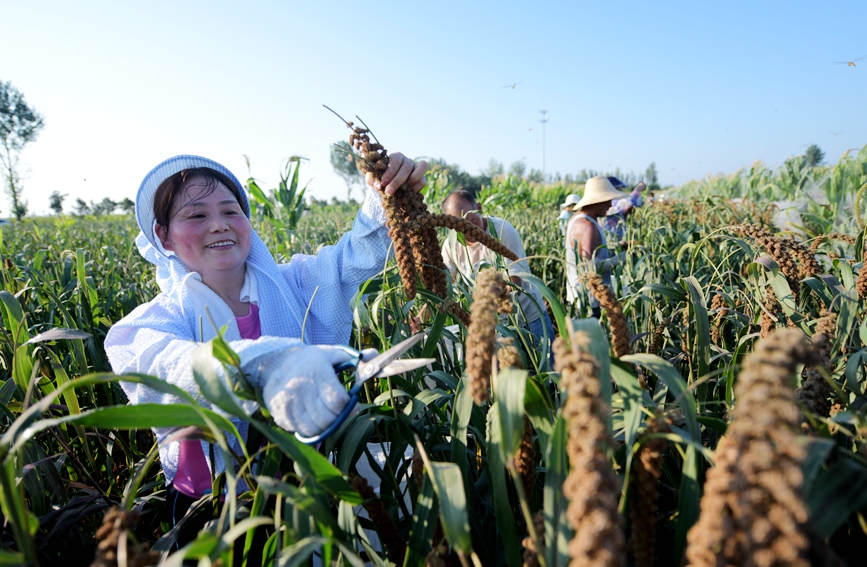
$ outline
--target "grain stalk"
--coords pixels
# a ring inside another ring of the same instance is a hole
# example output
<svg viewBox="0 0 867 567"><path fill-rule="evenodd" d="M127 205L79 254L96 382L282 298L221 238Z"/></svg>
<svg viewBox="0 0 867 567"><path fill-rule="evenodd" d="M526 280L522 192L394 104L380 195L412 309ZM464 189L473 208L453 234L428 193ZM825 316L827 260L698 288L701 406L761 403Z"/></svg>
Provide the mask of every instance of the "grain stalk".
<svg viewBox="0 0 867 567"><path fill-rule="evenodd" d="M701 503L701 516L688 533L687 562L694 567L739 565L807 567L808 540L806 527L807 510L800 493L803 477L800 465L806 454L804 446L797 439L800 417L793 386L793 375L799 363L815 363L817 359L809 343L799 330L780 329L759 342L755 351L746 357L736 388L737 404L734 409L732 423L715 451L715 467L708 472Z"/></svg>
<svg viewBox="0 0 867 567"><path fill-rule="evenodd" d="M571 349L560 336L554 342L556 365L562 375L560 386L567 396L562 412L568 431L567 453L572 467L563 486L564 494L569 501L566 516L574 530L574 537L568 546L571 559L570 567L599 566L603 565L616 567L625 566L624 539L621 527L622 519L618 511L620 487L606 453L614 448L606 426L606 418L610 410L600 396L599 363L586 349L589 340L585 333L575 333L570 336Z"/></svg>
<svg viewBox="0 0 867 567"><path fill-rule="evenodd" d="M806 410L822 418L828 418L831 407L830 398L832 394L832 388L825 378L822 369L826 373L831 374L831 348L833 339L836 332L836 314L823 309L821 316L817 323L815 332L811 340L813 348L820 360L816 365L806 366L802 372L802 385L796 392L797 400ZM805 415L802 425L805 429L810 429Z"/></svg>
<svg viewBox="0 0 867 567"><path fill-rule="evenodd" d="M416 276L420 277L423 286L441 299L446 300L448 291L446 275L447 269L443 260L436 227L440 226L454 229L483 244L495 252L515 261L518 257L500 242L465 219L448 215L430 214L421 194L404 185L391 195L383 193L382 198L390 237L394 244L395 255L407 300L415 299L417 292ZM389 157L386 150L360 119L361 127L345 120L329 108L336 115L352 130L348 143L359 153L349 158L355 160L359 170L380 180L387 167ZM466 317L461 307L450 303L447 311L464 323Z"/></svg>
<svg viewBox="0 0 867 567"><path fill-rule="evenodd" d="M359 493L364 500L363 505L380 536L380 538L388 552L389 559L395 564L402 565L404 561L407 546L381 501L376 495L373 489L365 478L360 476L353 476L351 483L354 490Z"/></svg>
<svg viewBox="0 0 867 567"><path fill-rule="evenodd" d="M618 358L632 353L629 337L629 328L620 303L609 286L603 282L602 277L596 273L589 273L584 278L585 283L595 298L599 301L601 308L605 311L608 321L614 355Z"/></svg>
<svg viewBox="0 0 867 567"><path fill-rule="evenodd" d="M476 281L466 344L466 373L471 396L476 404L480 406L490 399L489 387L493 359L496 347L496 327L499 321L498 313L511 311L508 288L502 275L495 268L485 268L479 272Z"/></svg>
<svg viewBox="0 0 867 567"><path fill-rule="evenodd" d="M656 417L649 424L644 434L639 438L640 448L635 458L630 480L630 513L632 524L632 533L630 547L635 558L637 567L653 567L655 558L656 525L658 482L662 472L661 465L666 442L664 438L651 436L658 433L670 431L669 425L660 417Z"/></svg>

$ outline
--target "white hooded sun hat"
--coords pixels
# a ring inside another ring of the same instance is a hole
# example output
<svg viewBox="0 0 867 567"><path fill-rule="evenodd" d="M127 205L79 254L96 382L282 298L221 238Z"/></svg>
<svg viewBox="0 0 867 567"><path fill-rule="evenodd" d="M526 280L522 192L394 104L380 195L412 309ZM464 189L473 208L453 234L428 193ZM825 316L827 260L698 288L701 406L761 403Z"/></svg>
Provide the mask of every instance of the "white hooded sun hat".
<svg viewBox="0 0 867 567"><path fill-rule="evenodd" d="M569 194L566 198L564 202L560 205L560 209L563 210L568 209L572 206L576 204L580 201L580 196L577 194Z"/></svg>
<svg viewBox="0 0 867 567"><path fill-rule="evenodd" d="M574 209L579 210L587 206L617 199L629 197L628 194L616 189L606 176L596 176L586 181L584 193L579 202L575 205Z"/></svg>

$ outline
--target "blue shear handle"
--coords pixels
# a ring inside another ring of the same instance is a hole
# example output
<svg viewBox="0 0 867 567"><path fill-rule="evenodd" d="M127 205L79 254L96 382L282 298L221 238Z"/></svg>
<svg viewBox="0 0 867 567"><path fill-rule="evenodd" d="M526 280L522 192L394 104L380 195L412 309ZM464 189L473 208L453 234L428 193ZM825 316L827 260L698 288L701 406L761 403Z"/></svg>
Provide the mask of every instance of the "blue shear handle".
<svg viewBox="0 0 867 567"><path fill-rule="evenodd" d="M337 345L334 347L340 349L351 355L349 359L338 364L333 367L336 374L337 373L343 371L348 371L355 370L362 359L361 352L351 347L343 345Z"/></svg>
<svg viewBox="0 0 867 567"><path fill-rule="evenodd" d="M303 443L310 445L317 444L331 435L339 429L349 416L352 411L359 401L359 393L361 388L361 384L355 384L349 392L350 398L346 405L341 412L335 419L332 424L319 434L312 437L305 437L296 432L295 435L297 439Z"/></svg>

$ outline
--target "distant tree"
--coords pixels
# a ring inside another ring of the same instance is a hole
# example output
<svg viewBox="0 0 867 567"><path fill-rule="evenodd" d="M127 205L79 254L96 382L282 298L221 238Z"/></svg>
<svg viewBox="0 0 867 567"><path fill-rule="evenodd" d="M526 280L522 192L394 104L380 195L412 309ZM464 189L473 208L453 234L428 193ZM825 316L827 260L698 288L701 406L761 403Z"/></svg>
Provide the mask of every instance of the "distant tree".
<svg viewBox="0 0 867 567"><path fill-rule="evenodd" d="M115 202L106 196L103 200L98 203L91 203L90 210L91 214L98 215L103 215L112 214L119 204Z"/></svg>
<svg viewBox="0 0 867 567"><path fill-rule="evenodd" d="M660 188L658 181L658 175L656 166L654 161L647 168L645 174L645 178L646 184L649 190L654 191Z"/></svg>
<svg viewBox="0 0 867 567"><path fill-rule="evenodd" d="M509 169L509 175L519 178L523 178L525 174L526 170L526 166L523 161L518 160L512 163Z"/></svg>
<svg viewBox="0 0 867 567"><path fill-rule="evenodd" d="M125 214L133 214L135 210L135 204L132 200L126 197L117 204Z"/></svg>
<svg viewBox="0 0 867 567"><path fill-rule="evenodd" d="M805 153L806 162L806 166L812 168L817 166L821 164L824 160L825 154L816 144L811 144L807 149Z"/></svg>
<svg viewBox="0 0 867 567"><path fill-rule="evenodd" d="M63 213L63 201L68 194L61 194L55 190L49 195L50 208L54 213L59 215Z"/></svg>
<svg viewBox="0 0 867 567"><path fill-rule="evenodd" d="M5 188L11 202L12 207L11 212L20 221L27 211L27 203L21 197L22 186L19 171L19 155L24 146L34 140L44 125L43 117L27 105L23 95L9 82L0 82L0 142L2 146L0 153L0 164L4 169Z"/></svg>
<svg viewBox="0 0 867 567"><path fill-rule="evenodd" d="M347 141L339 141L332 145L330 158L332 166L335 172L343 179L347 186L347 200L351 200L351 196L353 187L364 183L364 176L356 165L357 154Z"/></svg>
<svg viewBox="0 0 867 567"><path fill-rule="evenodd" d="M441 171L446 174L449 180L449 185L454 188L462 188L475 194L482 186L491 184L491 177L484 172L480 175L473 175L462 170L459 165L449 163L445 160L441 158L434 158L426 160L432 171Z"/></svg>
<svg viewBox="0 0 867 567"><path fill-rule="evenodd" d="M89 205L85 201L77 197L75 205L73 209L73 213L78 216L85 216L92 213Z"/></svg>
<svg viewBox="0 0 867 567"><path fill-rule="evenodd" d="M494 158L490 158L487 168L483 172L483 174L492 179L504 173L504 169L503 164Z"/></svg>
<svg viewBox="0 0 867 567"><path fill-rule="evenodd" d="M527 175L527 180L532 182L539 183L544 183L544 176L542 170L536 170L535 168L531 168L530 172Z"/></svg>

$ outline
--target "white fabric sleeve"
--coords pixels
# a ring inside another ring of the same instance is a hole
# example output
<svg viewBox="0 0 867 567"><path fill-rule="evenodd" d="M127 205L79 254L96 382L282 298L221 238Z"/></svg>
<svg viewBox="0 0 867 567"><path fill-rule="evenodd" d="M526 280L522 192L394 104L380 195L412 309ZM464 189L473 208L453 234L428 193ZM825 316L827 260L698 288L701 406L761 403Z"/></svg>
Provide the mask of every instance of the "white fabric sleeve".
<svg viewBox="0 0 867 567"><path fill-rule="evenodd" d="M279 269L293 296L305 307L309 302L310 308L305 327L305 341L309 344L346 344L349 339L352 322L351 301L362 283L382 272L388 259L391 243L385 223L385 215L379 193L372 189L368 189L366 198L353 223L351 231L343 235L336 244L322 247L315 255L295 254L288 264L279 264Z"/></svg>

